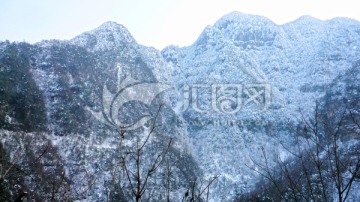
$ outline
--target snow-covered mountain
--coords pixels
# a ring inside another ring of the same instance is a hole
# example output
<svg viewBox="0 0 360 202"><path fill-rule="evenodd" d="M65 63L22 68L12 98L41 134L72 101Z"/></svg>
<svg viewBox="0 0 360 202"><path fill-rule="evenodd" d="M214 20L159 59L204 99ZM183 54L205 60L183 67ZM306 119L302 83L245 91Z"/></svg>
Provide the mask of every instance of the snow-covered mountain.
<svg viewBox="0 0 360 202"><path fill-rule="evenodd" d="M289 142L292 133L292 128L298 128L302 123L301 113L308 115L314 113L316 101L323 98L335 78L352 68L355 61L359 60L360 28L359 22L344 18L338 18L326 21L322 21L306 16L302 17L295 21L280 26L263 17L233 12L223 17L212 26L208 26L193 45L181 48L170 46L161 51L165 60L175 68L174 74L177 85L210 84L268 84L271 88L271 104L264 110L246 104L237 114L226 115L220 114L209 109L210 113L185 112L183 116L189 123L187 129L199 163L201 168L212 175L221 174L219 189L224 196L217 195L217 200L223 200L235 190L243 194L254 177L245 164L251 164L250 158L261 158L261 147L265 145L269 153L281 153L280 141ZM193 125L194 120L201 120L207 122ZM233 126L229 123L240 120L240 124ZM224 126L215 125L220 121L224 121ZM244 95L245 103L248 96Z"/></svg>
<svg viewBox="0 0 360 202"><path fill-rule="evenodd" d="M337 18L325 21L306 16L283 25L278 25L264 17L233 12L219 19L214 25L206 27L194 43L187 47L168 46L161 51L138 44L125 27L114 22L107 22L95 29L84 33L68 41L45 41L35 44L0 42L1 105L0 120L2 147L9 159L14 160L17 153L28 150L36 158L49 143L54 151L45 158L57 165L56 169L65 172L70 194L86 192L76 199L86 201L105 201L116 187L117 191L111 197L118 200L130 197L131 193L125 189L130 187L119 170L118 148L120 137L116 130L95 117L96 113L106 115L104 97L107 91L114 96L120 95L124 84L165 84L172 87L158 94L147 104L138 100L123 105L118 117L132 124L145 115L155 116L159 105L164 104L157 120L158 125L144 159L151 159L153 150L163 148L171 137L174 141L169 154L172 163L171 196L174 201L179 201L195 181L204 182L214 176L220 176L211 186L209 198L213 201L229 201L256 188L259 175L248 167L252 165L252 159L262 159L262 147L268 153L270 159L275 160L278 154L287 157L283 145L292 148L294 135L303 124L302 115L308 117L313 115L317 100L327 106L331 105L331 100L341 100L349 91L352 102L359 103L359 77L354 77L360 58L360 22L345 18ZM160 181L164 181L165 165L162 165L158 174L154 176L148 191L154 197L166 197ZM41 194L30 188L35 181L25 177L20 184L35 198L41 198ZM139 135L147 131L145 126L129 132L128 140L130 147ZM44 176L52 174L46 165L41 172ZM346 106L358 111L358 104ZM26 159L28 155L20 154L19 159Z"/></svg>

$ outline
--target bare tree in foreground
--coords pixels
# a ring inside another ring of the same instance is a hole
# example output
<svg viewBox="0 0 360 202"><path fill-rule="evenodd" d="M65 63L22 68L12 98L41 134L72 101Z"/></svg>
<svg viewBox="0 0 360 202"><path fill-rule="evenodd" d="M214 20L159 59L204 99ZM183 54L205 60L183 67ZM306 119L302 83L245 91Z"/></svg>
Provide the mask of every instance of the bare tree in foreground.
<svg viewBox="0 0 360 202"><path fill-rule="evenodd" d="M83 199L95 181L95 178L88 187L84 187L84 191L78 192L71 180L66 175L63 161L59 155L56 146L55 148L49 140L36 146L38 147L33 147L34 143L32 136L24 136L23 143L24 147L15 147L8 142L8 145L0 143L0 201L65 201L63 202ZM13 153L14 158L10 158L10 150L15 150ZM82 180L88 180L87 176Z"/></svg>
<svg viewBox="0 0 360 202"><path fill-rule="evenodd" d="M118 132L120 135L120 141L119 146L121 166L124 173L129 184L131 192L136 201L140 201L148 188L148 184L150 179L157 171L159 167L164 161L167 154L168 153L172 143L172 139L170 139L164 149L153 156L149 163L143 162L145 161L144 156L145 149L156 127L156 121L159 115L162 106L160 106L147 134L144 141L137 137L134 148L125 148L124 144L124 140L126 131L124 128L118 128Z"/></svg>
<svg viewBox="0 0 360 202"><path fill-rule="evenodd" d="M194 180L190 189L188 189L183 198L182 201L197 202L203 201L204 200L203 198L204 194L206 196L205 199L206 202L209 201L210 187L213 182L219 177L217 176L210 178L204 185L203 183L205 182L200 182L200 185L197 185L197 179Z"/></svg>
<svg viewBox="0 0 360 202"><path fill-rule="evenodd" d="M344 112L336 123L325 122L316 109L316 113L313 121L306 121L304 117L303 137L296 137L296 149L291 149L283 146L288 153L292 158L285 160L278 158L274 162L270 162L269 156L262 147L263 162L252 160L254 166L247 166L251 169L255 171L268 180L273 185L272 189L278 193L278 198L274 200L308 201L334 201L345 202L354 190L352 187L355 183L360 183L360 156L358 144L355 144L355 149L349 150L342 141L351 128L351 133L358 133L360 126L355 119L352 112ZM351 127L348 123L350 119L353 123Z"/></svg>
<svg viewBox="0 0 360 202"><path fill-rule="evenodd" d="M172 159L169 151L173 149L172 147L173 139L160 136L159 140L165 142L163 143L155 142L156 147L153 140L159 137L153 137L156 129L158 126L156 125L162 106L160 106L149 127L145 132L145 136L141 137L140 135L136 137L136 140L130 147L127 141L128 135L126 129L120 127L117 129L120 136L119 150L120 164L122 175L119 179L124 181L126 187L121 187L122 191L129 190L134 201L138 201L151 200L158 201L160 200L171 201L171 179L173 174L172 165ZM209 196L210 186L218 177L215 177L200 183L196 180L192 183L188 183L192 185L191 186L184 195L182 200L194 202L197 201L208 201ZM161 193L165 193L165 197L163 200ZM154 191L158 191L158 193L154 195Z"/></svg>
<svg viewBox="0 0 360 202"><path fill-rule="evenodd" d="M69 181L66 177L61 164L61 161L56 154L56 147L55 149L49 141L46 145L42 145L43 149L39 150L38 152L30 147L25 146L24 151L19 149L14 153L16 158L12 159L7 156L2 145L0 143L0 188L1 186L0 195L0 201L22 201L24 197L29 200L66 201L70 201L70 185Z"/></svg>

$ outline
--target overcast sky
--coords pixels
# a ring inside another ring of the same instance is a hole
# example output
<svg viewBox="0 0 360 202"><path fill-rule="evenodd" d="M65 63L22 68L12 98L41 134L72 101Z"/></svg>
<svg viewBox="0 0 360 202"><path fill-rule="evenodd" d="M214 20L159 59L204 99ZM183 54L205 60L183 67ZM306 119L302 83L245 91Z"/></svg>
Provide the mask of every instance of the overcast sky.
<svg viewBox="0 0 360 202"><path fill-rule="evenodd" d="M298 0L294 1L288 0L184 0L60 0L0 0L0 40L36 42L46 39L70 39L81 33L95 28L107 21L114 21L127 27L136 40L143 45L152 46L160 49L171 44L185 46L192 44L207 25L212 25L222 16L232 11L239 11L245 13L265 16L276 23L281 24L294 20L303 15L309 15L324 20L340 16L360 20L360 12L357 1L345 0Z"/></svg>

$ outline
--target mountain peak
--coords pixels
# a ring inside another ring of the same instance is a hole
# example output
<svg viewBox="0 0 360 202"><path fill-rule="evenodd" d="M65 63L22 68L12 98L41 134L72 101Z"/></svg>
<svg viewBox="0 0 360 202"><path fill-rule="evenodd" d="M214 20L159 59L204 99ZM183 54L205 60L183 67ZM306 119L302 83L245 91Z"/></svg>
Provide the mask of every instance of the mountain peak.
<svg viewBox="0 0 360 202"><path fill-rule="evenodd" d="M125 27L122 25L117 23L117 22L112 21L108 21L102 24L97 28L94 30L102 30L113 31L117 32L115 31L129 32L126 27Z"/></svg>
<svg viewBox="0 0 360 202"><path fill-rule="evenodd" d="M242 24L250 24L255 25L260 24L258 25L270 24L274 24L272 21L267 18L262 16L256 15L247 14L236 11L234 11L224 16L217 21L214 26L220 28L227 24L233 24L231 23Z"/></svg>
<svg viewBox="0 0 360 202"><path fill-rule="evenodd" d="M279 32L279 26L267 18L262 16L246 14L239 12L234 11L224 16L214 24L213 28L219 31L223 37L233 42L237 46L244 48L258 47L263 46L270 46L274 44L276 39L276 36Z"/></svg>
<svg viewBox="0 0 360 202"><path fill-rule="evenodd" d="M303 25L305 26L308 25L314 25L324 22L321 20L316 18L309 15L305 15L300 17L299 18L292 22L289 23L293 24L292 23Z"/></svg>
<svg viewBox="0 0 360 202"><path fill-rule="evenodd" d="M96 51L99 50L113 49L120 46L124 44L136 44L135 40L130 33L127 28L122 25L112 21L109 21L102 24L98 27L90 31L84 33L76 37L70 41L71 43L88 48L88 49Z"/></svg>

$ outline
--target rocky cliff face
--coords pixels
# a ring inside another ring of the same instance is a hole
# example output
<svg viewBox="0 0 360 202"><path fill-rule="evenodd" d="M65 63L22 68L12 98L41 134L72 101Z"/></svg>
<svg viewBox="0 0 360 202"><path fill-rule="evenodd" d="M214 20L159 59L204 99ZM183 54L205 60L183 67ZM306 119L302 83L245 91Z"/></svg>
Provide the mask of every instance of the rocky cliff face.
<svg viewBox="0 0 360 202"><path fill-rule="evenodd" d="M45 41L32 45L24 43L0 42L1 109L0 114L2 149L7 159L23 167L33 167L16 159L27 159L26 150L36 159L51 144L52 152L46 156L51 165L43 165L42 176L48 176L55 169L58 176L64 176L67 181L61 185L68 196L85 201L104 201L110 197L118 199L130 198L131 193L127 192L128 184L119 171L118 147L120 136L110 122L133 124L147 115L154 118L159 106L163 106L156 121L157 126L144 159L145 164L151 162L151 157L173 137L173 144L169 154L173 169L171 192L172 200L181 199L194 180L203 181L215 176L220 176L211 186L209 198L214 201L230 200L237 194L243 194L253 189L259 176L247 167L252 165L251 159L260 159L263 146L273 160L279 154L286 158L281 142L291 148L294 135L302 123L302 116L313 116L316 101L324 103L325 109L342 99L350 100L341 106L358 111L359 100L358 63L360 52L360 23L351 19L339 18L323 21L306 16L284 25L277 25L266 18L234 12L223 17L212 26L208 26L194 43L188 47L170 46L161 51L137 44L125 27L113 22L108 22L69 41ZM162 165L152 181L148 192L153 197L165 197L164 187L165 165ZM24 177L18 182L34 198L41 198L42 193L30 187L37 181L30 177ZM127 139L130 146L145 133L149 123L128 131ZM130 101L119 105L116 112L106 109L118 100L106 101L107 96L116 98L127 91L125 98ZM16 190L7 194L10 198L16 195ZM145 84L146 88L134 88L139 84ZM45 188L41 188L42 192L51 196ZM351 139L359 139L356 135Z"/></svg>
<svg viewBox="0 0 360 202"><path fill-rule="evenodd" d="M201 95L208 100L211 89L211 84L241 84L244 92L248 90L249 94L243 93L241 109L236 113L219 113L212 108L211 103L204 101L200 104L205 110L201 113L197 110L191 109L183 113L184 119L188 122L186 126L201 168L212 175L221 174L218 186L223 196L216 195L223 201L234 189L243 194L248 189L254 176L244 164L251 164L250 157L257 159L262 157L260 147L264 146L269 154L283 153L282 146L278 147L281 141L291 145L291 137L302 122L302 113L310 117L314 112L316 101L322 101L337 77L347 72L353 72L357 68L353 65L359 58L359 22L348 19L334 19L327 21L322 21L306 16L302 17L295 21L280 26L263 17L242 14L235 12L227 15L222 18L212 26L208 26L192 46L180 48L171 46L162 50L162 54L169 63L174 66L177 84L180 88L184 85L204 84L209 89ZM255 102L251 98L262 90L272 91L269 99L264 91ZM255 85L269 86L269 88L250 88ZM263 108L267 101L272 103Z"/></svg>

